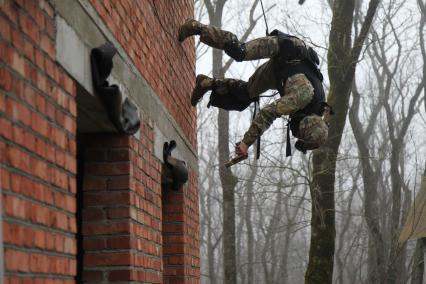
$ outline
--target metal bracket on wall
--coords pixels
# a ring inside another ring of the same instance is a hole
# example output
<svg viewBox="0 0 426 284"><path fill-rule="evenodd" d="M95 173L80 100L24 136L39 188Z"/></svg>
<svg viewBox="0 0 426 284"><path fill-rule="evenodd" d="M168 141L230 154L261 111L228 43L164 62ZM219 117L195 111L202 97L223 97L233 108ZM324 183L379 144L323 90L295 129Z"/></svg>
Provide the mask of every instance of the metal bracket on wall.
<svg viewBox="0 0 426 284"><path fill-rule="evenodd" d="M117 52L116 48L110 43L108 42L92 50L90 56L92 74L93 86L96 93L100 98L106 108L111 121L115 126L119 132L130 135L135 133L139 130L140 122L139 114L136 105L126 98L123 103L121 91L118 86L113 84L111 85L107 80L113 67L112 59Z"/></svg>
<svg viewBox="0 0 426 284"><path fill-rule="evenodd" d="M172 189L176 191L180 189L188 180L188 170L185 162L181 160L175 158L171 156L171 152L176 148L176 143L173 139L169 142L165 142L163 148L163 159L164 163L162 166L162 185L167 187L171 186Z"/></svg>

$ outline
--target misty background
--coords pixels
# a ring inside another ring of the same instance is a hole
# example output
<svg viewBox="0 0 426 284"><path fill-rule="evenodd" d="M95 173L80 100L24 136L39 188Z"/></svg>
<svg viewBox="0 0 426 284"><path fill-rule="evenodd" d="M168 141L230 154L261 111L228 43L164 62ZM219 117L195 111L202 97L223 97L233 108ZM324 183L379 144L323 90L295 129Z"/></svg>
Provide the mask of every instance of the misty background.
<svg viewBox="0 0 426 284"><path fill-rule="evenodd" d="M341 137L334 148L331 136L330 149L336 149L335 164L323 166L334 179L334 183L326 187L319 181L319 190L314 177L320 162L330 156L324 156L325 149L304 154L292 147L293 156L285 158L286 119L277 119L262 137L260 160L255 160L253 146L249 150L249 159L227 171L220 168L221 162L233 154L234 144L240 140L250 124L253 109L221 115L216 108L207 108L208 94L198 106L199 192L200 190L202 283L388 283L422 283L422 242L414 240L402 244L396 241L425 173L426 151L425 53L424 48L425 20L424 0L346 1L354 4L350 29L350 43L354 46L355 40L361 33L370 2L379 2L355 65L354 79L347 82L330 77L330 53L332 18L343 1L308 0L301 6L297 0L263 0L269 31L276 29L298 36L314 48L320 56L326 94L333 85L331 97L347 96L349 103L336 103L333 107L338 113L337 118L342 126L341 134L331 134ZM264 36L266 28L259 0L195 0L195 18L205 24L212 23L232 32L246 41ZM257 67L266 60L235 63L225 55L199 42L197 37L197 73L247 80ZM335 218L334 252L324 258L330 265L322 266L331 281L315 282L315 275L325 273L315 268L314 255L309 256L312 232L330 233L330 218ZM332 192L329 198L334 199L334 209L324 209L322 194ZM261 98L261 106L277 98L277 94L275 98ZM316 221L311 227L312 215ZM342 88L349 91L339 93Z"/></svg>

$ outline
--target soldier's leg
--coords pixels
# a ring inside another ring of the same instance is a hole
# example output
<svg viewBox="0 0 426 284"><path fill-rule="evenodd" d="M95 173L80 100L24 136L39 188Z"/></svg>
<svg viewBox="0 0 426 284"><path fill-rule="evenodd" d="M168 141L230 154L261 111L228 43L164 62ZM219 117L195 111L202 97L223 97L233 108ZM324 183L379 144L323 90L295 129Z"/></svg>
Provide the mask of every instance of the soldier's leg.
<svg viewBox="0 0 426 284"><path fill-rule="evenodd" d="M191 99L191 104L195 106L207 91L214 90L214 96L235 96L244 101L252 101L262 93L270 89L276 89L277 87L275 71L275 64L277 64L275 60L272 59L261 65L250 78L248 82L242 80L230 79L218 79L210 78L204 75L198 75L196 81L196 86L194 89Z"/></svg>
<svg viewBox="0 0 426 284"><path fill-rule="evenodd" d="M200 35L200 41L214 48L221 49L225 49L225 44L235 39L238 43L237 37L232 33L214 26L205 25L193 19L188 19L179 29L179 41L183 41L188 37L194 35Z"/></svg>
<svg viewBox="0 0 426 284"><path fill-rule="evenodd" d="M275 60L271 59L257 68L253 75L249 79L247 86L248 94L251 99L257 97L264 92L270 89L277 89L277 81L275 69L276 69L275 64L277 64Z"/></svg>
<svg viewBox="0 0 426 284"><path fill-rule="evenodd" d="M245 43L239 41L236 35L228 31L212 26L204 25L197 21L189 18L179 29L179 41L182 41L188 37L194 35L200 35L200 41L214 48L222 49L228 55L237 61L253 60L265 58L269 58L278 54L279 48L278 40L275 36L259 38Z"/></svg>
<svg viewBox="0 0 426 284"><path fill-rule="evenodd" d="M238 110L240 111L246 108L253 100L248 96L247 82L242 80L232 79L228 78L222 79L216 79L208 77L204 75L198 75L196 81L196 85L191 97L191 103L194 107L198 103L206 92L212 91L209 104L213 106L228 110Z"/></svg>
<svg viewBox="0 0 426 284"><path fill-rule="evenodd" d="M279 42L277 36L266 36L268 37L263 37L252 40L245 43L246 51L245 60L255 60L267 58L271 58L279 54Z"/></svg>
<svg viewBox="0 0 426 284"><path fill-rule="evenodd" d="M314 89L311 83L307 77L303 74L299 73L291 76L287 79L284 90L285 94L277 103L277 110L283 115L287 115L292 114L297 111L302 109L308 105L312 99L314 95Z"/></svg>

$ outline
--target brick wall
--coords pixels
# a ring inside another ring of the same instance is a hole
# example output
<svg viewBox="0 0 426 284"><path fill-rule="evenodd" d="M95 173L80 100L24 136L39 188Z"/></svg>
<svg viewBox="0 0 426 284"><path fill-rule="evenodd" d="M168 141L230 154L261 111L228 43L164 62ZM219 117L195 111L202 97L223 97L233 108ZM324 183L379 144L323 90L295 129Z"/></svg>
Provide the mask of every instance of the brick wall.
<svg viewBox="0 0 426 284"><path fill-rule="evenodd" d="M3 233L6 279L5 283L20 283L19 280L29 276L36 283L48 283L53 279L61 279L60 283L74 283L73 278L76 272L76 241L74 235L76 231L76 204L75 200L76 148L75 138L76 128L76 115L75 86L73 80L55 63L54 30L54 9L47 1L3 1L0 11L0 93L0 131L1 183L3 198Z"/></svg>
<svg viewBox="0 0 426 284"><path fill-rule="evenodd" d="M161 222L161 202L160 161L150 159L150 140L146 137L142 137L142 142L132 137L125 137L114 135L86 135L83 139L85 159L83 209L83 229L85 253L83 264L84 268L83 279L87 281L105 281L109 282L126 281L135 281L153 283L160 283L162 279L161 255L162 251Z"/></svg>
<svg viewBox="0 0 426 284"><path fill-rule="evenodd" d="M154 121L163 118L146 116L142 109L141 130L136 136L120 136L116 134L86 134L79 136L80 146L85 150L79 161L84 163L82 187L77 187L77 82L56 60L55 0L2 0L0 4L0 170L1 180L5 283L75 283L81 265L85 282L92 283L125 282L156 283L199 283L199 230L197 176L196 169L190 167L190 179L180 192L174 192L160 185L161 162L154 154ZM188 102L194 79L195 54L192 40L186 41L182 47L174 37L180 24L193 13L193 1L157 1L154 10L153 1L113 0L107 1L88 1L125 51L192 145L196 145L196 113ZM82 243L78 242L78 233L83 236Z"/></svg>
<svg viewBox="0 0 426 284"><path fill-rule="evenodd" d="M107 1L89 0L92 4L114 36L123 46L130 57L164 104L183 130L193 145L196 145L196 111L189 103L190 94L194 84L195 68L194 38L188 39L182 44L178 43L177 36L178 27L189 17L193 17L193 0L162 1L148 0L131 0Z"/></svg>

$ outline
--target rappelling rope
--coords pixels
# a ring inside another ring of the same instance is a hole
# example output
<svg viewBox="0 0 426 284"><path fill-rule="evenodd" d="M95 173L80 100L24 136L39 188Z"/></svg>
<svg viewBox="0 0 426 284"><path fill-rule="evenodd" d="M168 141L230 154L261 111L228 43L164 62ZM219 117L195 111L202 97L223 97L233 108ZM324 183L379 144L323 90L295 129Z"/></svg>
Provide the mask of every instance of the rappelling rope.
<svg viewBox="0 0 426 284"><path fill-rule="evenodd" d="M264 8L262 0L260 0L262 11L266 27L266 36L269 36L268 24L267 21Z"/></svg>
<svg viewBox="0 0 426 284"><path fill-rule="evenodd" d="M273 94L268 96L259 96L259 97L255 102L254 107L254 111L253 115L252 120L254 120L256 115L259 110L260 106L259 105L259 98L262 97L270 97L274 96L279 92L277 92ZM269 36L269 32L268 25L264 8L262 0L260 0L263 16L265 22L266 28L266 36ZM261 140L260 135L257 139L256 155L256 159L259 159L260 157L260 148Z"/></svg>

